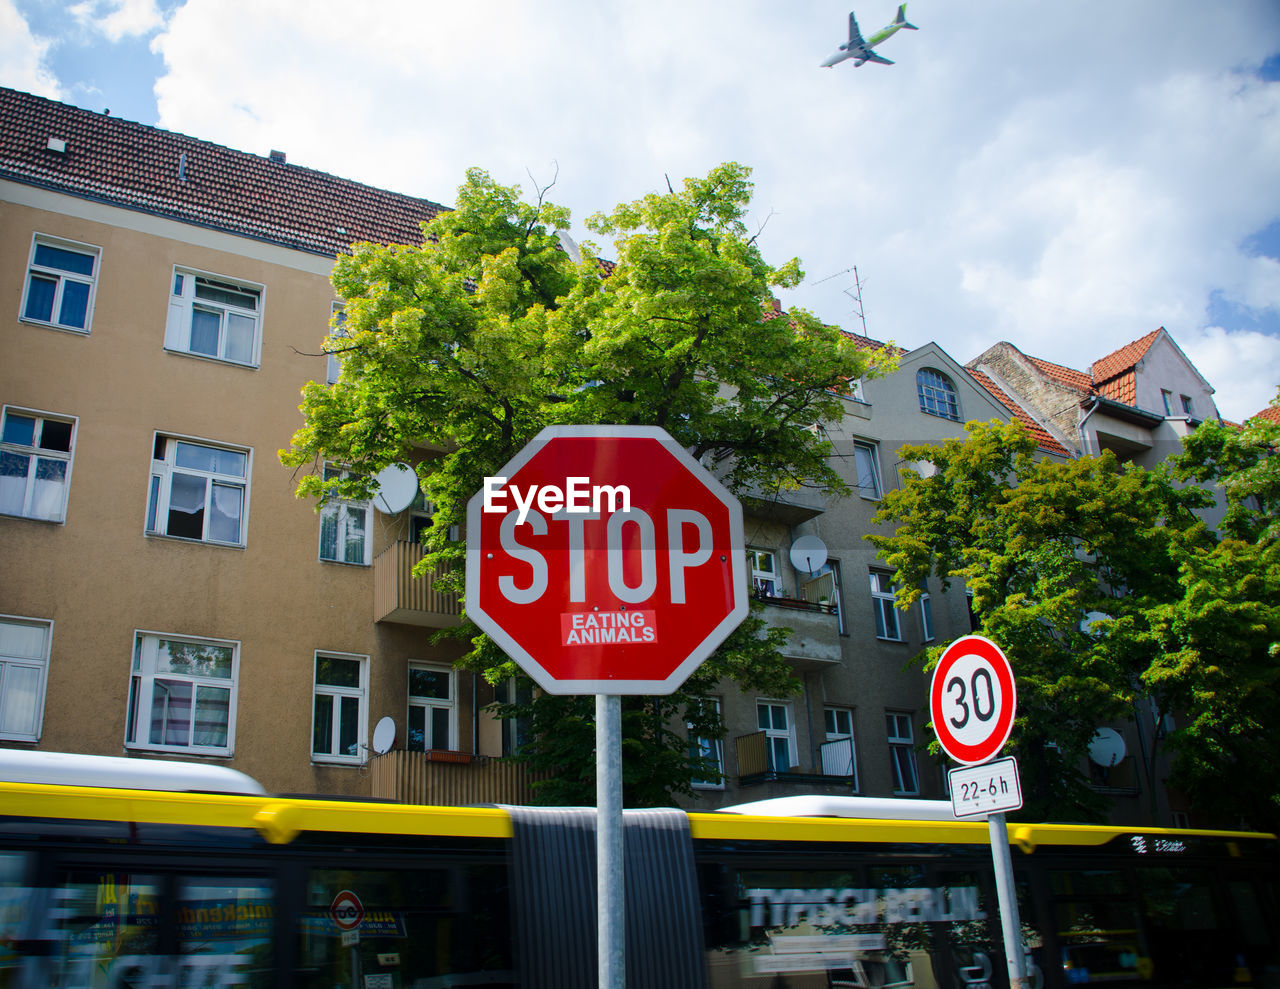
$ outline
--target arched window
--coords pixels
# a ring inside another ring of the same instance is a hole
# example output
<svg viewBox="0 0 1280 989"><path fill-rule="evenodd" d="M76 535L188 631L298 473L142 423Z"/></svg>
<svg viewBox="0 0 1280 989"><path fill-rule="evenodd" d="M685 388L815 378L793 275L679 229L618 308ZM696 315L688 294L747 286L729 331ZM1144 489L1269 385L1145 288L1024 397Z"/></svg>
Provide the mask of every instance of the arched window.
<svg viewBox="0 0 1280 989"><path fill-rule="evenodd" d="M956 390L950 379L937 370L927 368L917 371L917 386L921 411L955 421L960 421L960 417Z"/></svg>

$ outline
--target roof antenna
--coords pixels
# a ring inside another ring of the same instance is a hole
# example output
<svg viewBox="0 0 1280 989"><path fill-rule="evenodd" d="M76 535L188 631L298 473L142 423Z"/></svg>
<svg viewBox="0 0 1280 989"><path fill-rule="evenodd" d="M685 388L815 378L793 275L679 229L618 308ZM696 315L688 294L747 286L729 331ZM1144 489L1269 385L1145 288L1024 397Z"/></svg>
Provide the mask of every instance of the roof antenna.
<svg viewBox="0 0 1280 989"><path fill-rule="evenodd" d="M850 269L854 275L855 281L854 292L846 288L842 291L855 302L856 307L853 311L862 323L863 337L868 336L867 331L865 313L862 296L863 283L860 278L856 265Z"/></svg>

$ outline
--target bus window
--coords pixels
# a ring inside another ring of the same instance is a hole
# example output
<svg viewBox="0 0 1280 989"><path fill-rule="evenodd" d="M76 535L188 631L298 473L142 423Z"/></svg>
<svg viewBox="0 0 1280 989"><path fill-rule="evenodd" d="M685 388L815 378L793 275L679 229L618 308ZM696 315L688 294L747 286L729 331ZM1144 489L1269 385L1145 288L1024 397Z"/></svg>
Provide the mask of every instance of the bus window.
<svg viewBox="0 0 1280 989"><path fill-rule="evenodd" d="M1234 981L1243 948L1239 932L1224 924L1214 900L1214 877L1207 869L1143 867L1139 871L1139 881L1154 963L1154 978L1162 981L1183 980L1196 984L1229 984Z"/></svg>
<svg viewBox="0 0 1280 989"><path fill-rule="evenodd" d="M1065 983L1071 985L1102 981L1113 982L1148 980L1153 972L1150 951L1140 928L1138 905L1126 874L1118 870L1071 869L1050 871L1050 884L1054 902L1054 920Z"/></svg>
<svg viewBox="0 0 1280 989"><path fill-rule="evenodd" d="M366 987L453 984L451 979L482 980L487 986L516 983L512 954L506 869L499 865L455 864L424 868L364 869L311 869L308 882L307 906L300 918L300 956L297 972L298 985L315 987L352 986Z"/></svg>
<svg viewBox="0 0 1280 989"><path fill-rule="evenodd" d="M976 975L984 957L994 959L983 892L976 875L958 870L935 876L916 863L849 870L746 869L737 872L741 940L736 944L709 944L709 966L713 984L779 987L808 987L819 974L833 984L900 988L959 986L982 980ZM951 950L955 938L960 939L961 951Z"/></svg>
<svg viewBox="0 0 1280 989"><path fill-rule="evenodd" d="M268 986L272 979L275 906L272 886L262 880L242 877L188 877L179 880L175 915L181 971L177 986Z"/></svg>

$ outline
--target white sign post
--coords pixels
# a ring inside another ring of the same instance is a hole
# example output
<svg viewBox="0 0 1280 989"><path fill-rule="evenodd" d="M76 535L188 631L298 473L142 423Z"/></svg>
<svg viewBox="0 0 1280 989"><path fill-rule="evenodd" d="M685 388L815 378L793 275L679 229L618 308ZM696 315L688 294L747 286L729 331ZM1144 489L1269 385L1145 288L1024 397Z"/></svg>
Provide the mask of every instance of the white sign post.
<svg viewBox="0 0 1280 989"><path fill-rule="evenodd" d="M930 706L935 732L945 752L966 767L949 772L953 807L957 817L987 815L1005 952L1011 989L1025 989L1027 984L1018 907L1004 810L1021 807L1021 795L1015 759L992 762L1009 737L1016 711L1016 691L1011 667L1000 648L982 636L970 635L957 640L947 648L934 671L930 694Z"/></svg>

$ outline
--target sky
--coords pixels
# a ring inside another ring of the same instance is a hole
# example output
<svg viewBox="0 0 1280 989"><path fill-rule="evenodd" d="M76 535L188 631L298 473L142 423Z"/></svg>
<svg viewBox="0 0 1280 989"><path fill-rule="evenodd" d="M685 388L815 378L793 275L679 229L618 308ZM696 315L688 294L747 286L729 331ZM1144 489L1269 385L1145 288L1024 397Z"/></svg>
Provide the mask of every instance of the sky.
<svg viewBox="0 0 1280 989"><path fill-rule="evenodd" d="M578 240L586 217L735 160L752 167L755 193L748 225L771 264L799 257L807 279L779 295L784 305L909 349L934 340L961 364L1003 340L1031 355L1083 370L1107 353L1163 325L1213 387L1221 415L1238 422L1267 406L1280 384L1280 4L1273 0L1056 0L909 0L908 19L919 31L900 31L876 49L896 64L819 66L847 37L848 7L833 0L650 0L630 4L599 0L341 0L0 0L0 84L261 155L283 150L289 162L450 205L470 166L572 209ZM858 22L866 37L893 19L895 2L856 0Z"/></svg>

